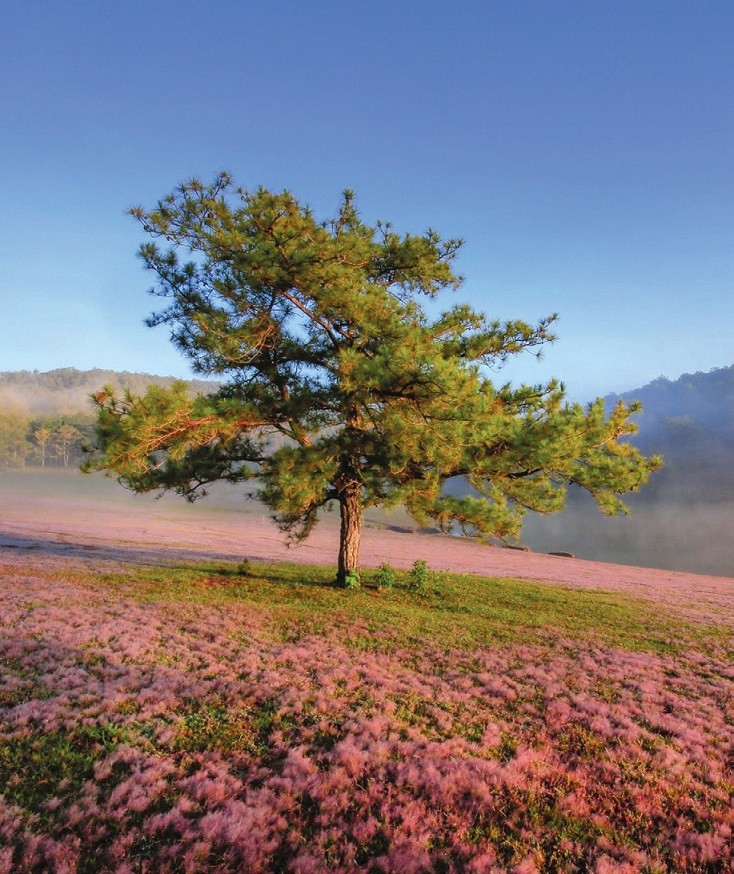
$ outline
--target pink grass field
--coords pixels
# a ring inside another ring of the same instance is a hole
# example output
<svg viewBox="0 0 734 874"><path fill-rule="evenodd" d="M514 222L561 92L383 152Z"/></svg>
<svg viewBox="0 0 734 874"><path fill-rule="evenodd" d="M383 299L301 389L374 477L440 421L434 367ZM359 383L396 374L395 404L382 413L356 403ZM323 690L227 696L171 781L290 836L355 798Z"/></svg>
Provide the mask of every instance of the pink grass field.
<svg viewBox="0 0 734 874"><path fill-rule="evenodd" d="M732 870L733 669L725 639L699 647L692 632L690 646L674 654L655 654L571 639L549 629L544 643L492 644L471 649L403 639L399 628L373 630L362 620L339 616L323 630L274 633L271 606L139 599L131 589L105 585L104 574L132 574L136 565L161 565L184 559L262 559L334 564L337 532L331 519L299 550L287 550L277 530L257 514L181 513L167 504L117 504L25 494L4 507L0 532L0 766L20 754L46 777L34 781L32 772L11 774L0 799L0 872L507 872L728 872ZM660 614L719 628L732 623L733 579L618 566L490 548L437 535L412 535L366 529L363 562L407 567L421 557L434 568L563 583L572 587L624 592L657 604ZM65 756L73 763L88 753L89 772L50 767L48 757ZM33 810L18 801L23 793L38 800Z"/></svg>

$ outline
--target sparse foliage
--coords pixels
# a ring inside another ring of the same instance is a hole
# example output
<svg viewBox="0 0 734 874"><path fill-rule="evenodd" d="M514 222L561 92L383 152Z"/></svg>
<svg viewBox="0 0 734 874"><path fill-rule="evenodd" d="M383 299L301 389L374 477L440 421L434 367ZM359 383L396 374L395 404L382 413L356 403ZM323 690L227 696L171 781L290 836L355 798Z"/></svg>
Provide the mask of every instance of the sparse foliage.
<svg viewBox="0 0 734 874"><path fill-rule="evenodd" d="M527 350L536 353L552 338L553 315L536 323L491 321L462 303L432 317L420 303L461 285L452 265L462 241L444 240L432 229L421 235L397 234L389 223L365 224L358 214L352 192L345 192L335 218L321 222L289 192L235 189L229 176L221 173L211 186L195 180L183 184L150 211L138 207L131 212L154 241L141 246L142 261L158 276L154 291L167 305L149 318L149 325L169 325L172 339L198 373L223 380L219 392L191 398L181 385L151 388L143 395L98 392L97 450L86 469L107 469L134 490L171 489L193 500L214 480L244 481L257 476L259 494L281 527L297 540L308 537L323 506L337 501L342 515L337 579L342 585L357 570L363 509L372 505L404 505L421 525L435 519L442 529L501 539L517 537L524 511L552 512L562 508L570 482L588 489L606 514L624 510L617 495L638 488L659 464L619 439L635 431L628 417L638 408L620 403L607 418L601 399L586 408L564 402L563 387L555 381L537 386L495 385L488 375L508 358ZM445 494L444 483L461 476L472 494L460 497Z"/></svg>
<svg viewBox="0 0 734 874"><path fill-rule="evenodd" d="M71 449L81 439L82 435L79 429L69 424L61 424L53 435L58 449L58 453L65 467L68 467Z"/></svg>
<svg viewBox="0 0 734 874"><path fill-rule="evenodd" d="M360 578L355 570L350 570L345 574L343 583L343 587L349 589L355 588L359 588L361 584Z"/></svg>

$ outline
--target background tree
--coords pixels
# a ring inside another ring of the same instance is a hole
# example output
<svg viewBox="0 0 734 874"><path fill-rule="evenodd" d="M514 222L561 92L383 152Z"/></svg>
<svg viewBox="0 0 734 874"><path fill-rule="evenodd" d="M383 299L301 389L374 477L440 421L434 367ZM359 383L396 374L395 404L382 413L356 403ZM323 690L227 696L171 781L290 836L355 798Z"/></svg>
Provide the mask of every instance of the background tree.
<svg viewBox="0 0 734 874"><path fill-rule="evenodd" d="M0 466L17 467L24 467L32 447L27 437L28 419L24 414L11 411L6 412L0 412Z"/></svg>
<svg viewBox="0 0 734 874"><path fill-rule="evenodd" d="M62 423L56 430L53 435L55 444L64 467L68 467L71 449L81 440L82 434L76 427L68 423Z"/></svg>
<svg viewBox="0 0 734 874"><path fill-rule="evenodd" d="M131 210L147 233L170 244L145 243L139 253L158 279L152 292L168 301L166 307L149 318L149 325L170 325L172 339L198 374L214 375L224 383L217 392L191 398L181 383L168 390L153 386L142 396L105 390L98 393L97 450L85 469L106 469L134 490L172 489L192 500L205 492L205 485L220 479L238 482L258 477L258 494L282 529L298 540L309 535L323 506L337 501L341 519L337 580L343 584L358 567L363 509L371 505L404 505L419 523L435 520L442 528L502 539L517 537L523 512L561 510L569 483L588 489L606 514L625 510L617 495L638 488L661 461L645 458L621 438L637 430L628 417L638 408L620 403L607 418L601 399L586 408L564 402L563 386L554 381L542 386L495 385L488 373L511 356L551 341L552 316L535 323L490 321L462 303L430 317L420 302L461 284L451 267L461 242L441 239L436 232L398 235L388 223L365 224L358 215L351 192L345 192L335 218L321 223L289 193L236 189L223 173L208 187L195 179L182 185L150 211ZM472 493L462 497L445 494L444 482L462 476Z"/></svg>
<svg viewBox="0 0 734 874"><path fill-rule="evenodd" d="M45 467L47 451L49 444L54 436L54 432L49 428L42 425L33 431L32 438L38 449L41 460L41 465L43 469Z"/></svg>

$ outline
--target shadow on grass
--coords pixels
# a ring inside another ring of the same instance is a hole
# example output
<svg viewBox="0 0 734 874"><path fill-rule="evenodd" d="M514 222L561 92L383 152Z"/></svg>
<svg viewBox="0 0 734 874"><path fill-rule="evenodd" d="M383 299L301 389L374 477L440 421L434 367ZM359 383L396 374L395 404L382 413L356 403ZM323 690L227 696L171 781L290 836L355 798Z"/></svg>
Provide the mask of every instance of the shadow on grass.
<svg viewBox="0 0 734 874"><path fill-rule="evenodd" d="M284 563L264 563L249 561L231 564L222 562L174 563L165 566L129 568L127 574L105 576L105 583L123 587L126 595L149 602L166 601L257 610L268 615L270 624L289 639L310 634L329 634L347 624L359 625L368 636L377 632L393 632L404 646L431 641L440 646L457 647L528 643L548 645L567 639L661 654L675 654L692 645L712 651L721 651L729 630L686 621L662 612L658 604L618 592L579 589L518 579L481 577L468 574L432 573L428 587L418 592L410 586L409 571L397 571L394 588L376 587L377 570L365 569L363 587L347 590L336 585L334 567Z"/></svg>
<svg viewBox="0 0 734 874"><path fill-rule="evenodd" d="M82 585L111 587L137 600L236 606L270 613L273 625L289 629L286 634L298 633L289 625L320 634L343 622L366 624L368 635L378 630L393 630L401 639L430 640L441 646L478 646L525 642L544 643L564 637L668 655L692 646L721 652L732 629L686 621L664 611L656 603L623 593L571 588L557 584L507 578L495 578L456 573L435 573L425 591L411 591L406 571L397 570L394 588L376 588L377 569L363 569L363 587L347 590L335 584L335 567L268 561L252 555L238 562L204 552L160 549L153 558L149 549L126 545L96 548L90 544L66 543L40 537L18 537L11 540L0 539L0 558L5 547L10 551L118 562L123 569L106 571L94 565L71 572Z"/></svg>
<svg viewBox="0 0 734 874"><path fill-rule="evenodd" d="M273 583L334 588L343 588L336 584L336 569L325 566L320 566L283 563L267 564L246 559L236 564L212 563L204 563L197 569L225 579L263 579ZM170 568L184 571L191 570L192 566L183 564Z"/></svg>

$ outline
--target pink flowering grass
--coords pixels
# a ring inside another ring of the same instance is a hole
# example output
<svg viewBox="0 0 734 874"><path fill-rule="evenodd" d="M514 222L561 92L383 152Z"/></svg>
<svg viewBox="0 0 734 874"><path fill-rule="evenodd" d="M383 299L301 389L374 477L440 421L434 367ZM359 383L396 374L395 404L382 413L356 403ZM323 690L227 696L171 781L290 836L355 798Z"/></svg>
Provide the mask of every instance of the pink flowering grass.
<svg viewBox="0 0 734 874"><path fill-rule="evenodd" d="M330 572L312 568L128 568L40 559L4 566L0 586L0 872L506 872L728 872L732 863L732 669L725 627L693 624L648 603L614 595L508 581L442 577L429 596L417 597L403 589L346 593L323 585Z"/></svg>

